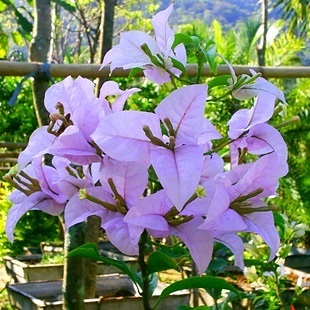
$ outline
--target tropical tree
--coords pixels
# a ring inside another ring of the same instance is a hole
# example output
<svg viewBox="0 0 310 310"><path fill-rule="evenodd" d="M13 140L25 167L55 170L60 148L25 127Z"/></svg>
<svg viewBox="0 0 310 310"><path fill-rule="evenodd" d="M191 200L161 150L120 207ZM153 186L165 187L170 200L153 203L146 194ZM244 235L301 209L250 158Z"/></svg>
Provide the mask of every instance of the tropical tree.
<svg viewBox="0 0 310 310"><path fill-rule="evenodd" d="M310 4L309 0L275 0L274 8L282 10L282 18L289 22L289 27L288 29L291 34L293 33L306 39L309 33L310 15Z"/></svg>
<svg viewBox="0 0 310 310"><path fill-rule="evenodd" d="M52 38L50 52L52 61L59 63L72 63L76 62L81 63L94 63L97 59L99 40L100 35L101 13L103 6L103 1L99 0L86 0L64 1L58 1L54 0L52 4Z"/></svg>

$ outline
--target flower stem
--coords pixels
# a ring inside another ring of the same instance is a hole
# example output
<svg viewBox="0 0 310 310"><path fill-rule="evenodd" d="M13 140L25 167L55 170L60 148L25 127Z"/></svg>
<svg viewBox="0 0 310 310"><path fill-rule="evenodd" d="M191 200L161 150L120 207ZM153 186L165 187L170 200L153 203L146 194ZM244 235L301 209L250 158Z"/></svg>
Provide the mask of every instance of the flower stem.
<svg viewBox="0 0 310 310"><path fill-rule="evenodd" d="M138 260L140 268L142 280L142 297L144 310L150 310L152 309L149 302L149 278L147 272L147 265L145 261L145 247L147 240L148 235L146 230L145 229L141 236L138 244L139 246L139 253Z"/></svg>

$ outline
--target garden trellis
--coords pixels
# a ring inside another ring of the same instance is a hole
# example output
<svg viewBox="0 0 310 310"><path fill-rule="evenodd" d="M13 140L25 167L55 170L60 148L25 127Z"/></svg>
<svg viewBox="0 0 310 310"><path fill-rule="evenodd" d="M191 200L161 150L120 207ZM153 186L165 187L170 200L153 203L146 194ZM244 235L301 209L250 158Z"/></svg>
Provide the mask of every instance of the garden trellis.
<svg viewBox="0 0 310 310"><path fill-rule="evenodd" d="M49 78L64 78L69 75L76 77L80 75L84 77L93 79L98 78L105 78L109 77L110 71L109 66L105 67L100 71L100 64L48 64L37 62L24 62L0 61L0 76L19 76L24 77L28 75L32 75L38 72L47 72ZM282 79L287 78L310 78L310 66L270 67L266 67L239 65L232 65L237 75L244 74L248 74L250 68L261 73L264 78L278 78ZM0 146L1 150L0 155L0 170L8 170L12 165L16 164L19 151L26 147L26 143L1 142ZM127 77L130 71L131 70L115 69L110 77ZM194 76L197 72L198 65L194 64L188 64L186 67L188 76ZM217 69L217 75L230 74L229 69L227 65L219 65ZM202 71L202 76L209 77L214 76L207 64ZM139 76L143 76L141 72Z"/></svg>
<svg viewBox="0 0 310 310"><path fill-rule="evenodd" d="M51 77L59 78L63 78L69 75L73 77L80 75L86 78L108 77L110 72L109 67L105 67L99 71L101 64L49 64L49 73ZM261 73L264 78L310 78L310 66L278 67L264 67L240 65L232 65L237 75L244 74L249 74L249 68ZM0 76L24 76L33 72L44 72L46 67L45 63L29 62L23 62L1 61L0 64ZM130 70L115 69L113 72L112 77L127 77L130 71ZM198 66L194 64L188 64L186 67L188 76L194 76L197 72ZM219 65L217 69L218 75L229 74L230 72L227 65ZM201 75L208 77L215 76L211 72L209 66L205 65Z"/></svg>

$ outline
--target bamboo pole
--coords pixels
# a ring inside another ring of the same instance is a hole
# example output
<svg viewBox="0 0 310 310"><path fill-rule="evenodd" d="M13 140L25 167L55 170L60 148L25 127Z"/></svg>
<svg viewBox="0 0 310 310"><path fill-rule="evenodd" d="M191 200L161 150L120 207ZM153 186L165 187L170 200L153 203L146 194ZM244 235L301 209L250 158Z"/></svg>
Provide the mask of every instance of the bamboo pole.
<svg viewBox="0 0 310 310"><path fill-rule="evenodd" d="M49 72L52 77L59 78L63 78L69 75L76 77L80 75L86 78L99 78L97 77L105 78L109 76L110 72L109 67L105 67L100 71L100 64L50 64ZM244 74L249 74L249 69L253 69L257 72L261 72L264 77L269 78L310 78L310 66L288 67L263 67L239 65L232 65L237 75ZM29 62L22 62L0 61L0 76L24 76L32 72L44 72L45 67L43 63ZM129 73L129 70L115 69L113 72L112 77L127 77ZM194 76L197 71L197 65L193 64L189 64L186 68L189 76ZM218 75L229 74L229 68L225 65L218 65ZM209 66L205 66L201 75L208 77L213 76L210 72Z"/></svg>
<svg viewBox="0 0 310 310"><path fill-rule="evenodd" d="M13 148L11 149L20 148L25 148L27 145L27 143L21 142L12 142L0 141L0 148Z"/></svg>

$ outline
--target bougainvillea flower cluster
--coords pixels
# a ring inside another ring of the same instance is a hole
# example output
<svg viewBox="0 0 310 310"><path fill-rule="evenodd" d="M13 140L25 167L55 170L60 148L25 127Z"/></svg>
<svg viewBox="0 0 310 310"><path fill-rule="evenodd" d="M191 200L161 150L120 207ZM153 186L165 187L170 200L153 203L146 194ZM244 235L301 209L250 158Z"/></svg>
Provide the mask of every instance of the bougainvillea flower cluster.
<svg viewBox="0 0 310 310"><path fill-rule="evenodd" d="M30 138L28 146L19 156L18 166L4 178L16 187L10 198L14 205L9 211L6 228L9 239L13 241L14 228L19 219L30 210L41 210L53 215L64 214L66 229L85 220L93 214L101 218L101 225L110 241L122 252L129 255L137 255L140 236L146 230L153 238L164 239L170 236L177 236L187 247L201 274L206 270L212 256L214 242L224 243L234 254L236 265L243 269L243 254L244 246L239 232L252 232L260 235L270 248L270 260L274 257L279 246L279 239L273 218L273 206L266 204L266 199L277 194L279 179L287 173L287 148L278 130L268 123L274 112L276 99L285 103L284 94L272 84L260 77L247 86L243 84L239 89L235 87L237 79L233 71L229 87L239 99L253 99L253 108L238 110L228 122L228 143L230 150L230 164L226 164L213 146L216 141L223 138L216 128L216 122L212 122L205 117L207 106L208 85L204 83L184 86L174 90L158 104L153 112L124 110L124 105L129 96L135 96L139 88L121 90L116 82L110 81L103 84L99 97L94 95L94 85L90 80L80 77L74 80L70 76L50 87L46 94L45 105L50 114L50 124L36 130ZM180 76L181 71L173 65L177 62L186 65L186 51L183 44L173 45L175 33L167 23L172 10L171 6L155 16L152 21L155 32L155 39L149 35L138 31L131 31L121 35L120 43L110 50L103 61L103 66L111 63L111 70L118 67L126 69L140 67L151 81L160 84L170 81L171 75ZM244 161L244 155L248 153L252 155ZM115 102L108 102L112 95ZM52 160L46 161L47 153Z"/></svg>

